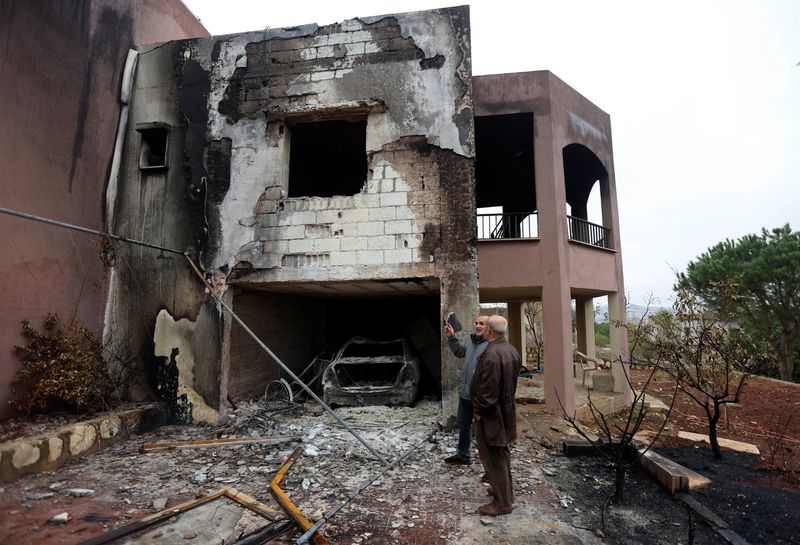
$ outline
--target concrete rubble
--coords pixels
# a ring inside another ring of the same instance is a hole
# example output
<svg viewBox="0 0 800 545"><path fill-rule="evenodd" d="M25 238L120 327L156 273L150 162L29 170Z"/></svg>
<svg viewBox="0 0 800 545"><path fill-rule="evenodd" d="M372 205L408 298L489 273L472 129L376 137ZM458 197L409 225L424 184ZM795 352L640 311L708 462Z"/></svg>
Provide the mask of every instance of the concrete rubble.
<svg viewBox="0 0 800 545"><path fill-rule="evenodd" d="M281 483L281 487L307 518L314 522L384 467L355 438L335 423L331 416L315 408L261 402L239 403L226 427L165 426L64 466L55 474L31 475L9 484L0 499L7 539L12 522L27 511L53 508L38 525L17 530L26 534L37 532L45 544L50 526L43 524L55 514L69 531L94 520L110 529L228 486L277 509L268 492L269 481L296 446L302 446L303 453ZM453 468L442 463L443 458L455 452L455 437L440 429L441 411L438 402L422 401L414 407L393 408L381 406L341 408L338 413L375 448L391 460L422 442L403 464L386 473L324 526L321 533L332 543L377 544L403 543L480 544L500 539L505 543L529 543L535 535L538 543L598 543L593 533L570 526L568 511L546 483L541 464L550 455L526 434L512 450L516 500L514 514L496 519L479 518L476 508L488 500L480 463ZM282 444L251 443L140 453L142 443L236 437L263 436L267 434L299 438ZM279 543L293 543L300 533L287 533ZM40 494L50 494L49 499L33 500ZM100 533L96 522L92 534Z"/></svg>

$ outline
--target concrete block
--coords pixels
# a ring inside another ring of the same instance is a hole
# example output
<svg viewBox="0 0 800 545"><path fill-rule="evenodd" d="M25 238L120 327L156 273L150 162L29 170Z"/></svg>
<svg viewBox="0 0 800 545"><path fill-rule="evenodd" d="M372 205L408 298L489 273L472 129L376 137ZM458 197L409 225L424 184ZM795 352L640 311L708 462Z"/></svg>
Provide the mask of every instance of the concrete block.
<svg viewBox="0 0 800 545"><path fill-rule="evenodd" d="M358 224L358 236L365 236L369 237L374 236L379 236L384 234L384 222L363 222Z"/></svg>
<svg viewBox="0 0 800 545"><path fill-rule="evenodd" d="M614 392L614 377L609 373L597 372L592 375L593 390L600 392Z"/></svg>
<svg viewBox="0 0 800 545"><path fill-rule="evenodd" d="M424 217L425 208L421 205L416 205L412 206L400 206L396 207L396 220L408 219L412 219L412 220Z"/></svg>
<svg viewBox="0 0 800 545"><path fill-rule="evenodd" d="M380 207L378 208L373 208L369 209L369 221L383 221L394 220L396 212L395 207Z"/></svg>
<svg viewBox="0 0 800 545"><path fill-rule="evenodd" d="M351 210L345 210L341 211L342 215L339 221L351 223L369 222L369 209L353 209Z"/></svg>
<svg viewBox="0 0 800 545"><path fill-rule="evenodd" d="M368 250L391 250L395 249L395 236L376 236L374 237L370 237L367 239L368 243Z"/></svg>
<svg viewBox="0 0 800 545"><path fill-rule="evenodd" d="M311 78L312 82L318 81L322 81L334 79L336 75L334 71L328 70L324 70L326 71L315 72L311 74Z"/></svg>
<svg viewBox="0 0 800 545"><path fill-rule="evenodd" d="M341 251L339 252L335 252L330 254L330 266L352 266L358 264L357 256L356 252L350 251Z"/></svg>
<svg viewBox="0 0 800 545"><path fill-rule="evenodd" d="M387 264L408 263L412 262L412 250L408 249L400 249L398 250L386 250L384 253L384 262Z"/></svg>
<svg viewBox="0 0 800 545"><path fill-rule="evenodd" d="M295 254L300 253L309 253L314 251L314 240L302 239L296 240L289 240L289 253Z"/></svg>
<svg viewBox="0 0 800 545"><path fill-rule="evenodd" d="M316 48L316 58L322 59L325 58L329 58L334 56L334 52L333 43L339 43L330 41L331 37L328 37L328 45L321 46Z"/></svg>
<svg viewBox="0 0 800 545"><path fill-rule="evenodd" d="M343 252L350 252L360 250L366 250L368 247L368 237L343 237L340 241L340 250Z"/></svg>
<svg viewBox="0 0 800 545"><path fill-rule="evenodd" d="M317 239L313 241L313 247L315 252L338 252L340 249L340 238L328 238L326 239Z"/></svg>
<svg viewBox="0 0 800 545"><path fill-rule="evenodd" d="M390 193L394 191L394 179L387 179L385 178L380 181L379 188L380 193ZM384 167L385 171L392 167Z"/></svg>
<svg viewBox="0 0 800 545"><path fill-rule="evenodd" d="M342 237L355 237L358 233L357 224L351 223L331 223L330 228L333 236Z"/></svg>
<svg viewBox="0 0 800 545"><path fill-rule="evenodd" d="M396 247L400 248L416 249L420 247L422 240L422 236L415 234L403 235L405 236L399 237L400 241Z"/></svg>
<svg viewBox="0 0 800 545"><path fill-rule="evenodd" d="M292 225L280 229L277 238L280 240L287 240L302 239L306 237L306 226L302 225Z"/></svg>
<svg viewBox="0 0 800 545"><path fill-rule="evenodd" d="M726 439L718 437L718 442L721 447L740 452L750 454L759 455L760 452L757 446L752 444ZM678 431L678 437L692 441L710 443L710 438L706 435L683 431Z"/></svg>
<svg viewBox="0 0 800 545"><path fill-rule="evenodd" d="M657 453L651 449L639 458L640 463L644 469L661 483L670 493L685 492L695 490L708 485L711 481L702 475L679 464Z"/></svg>
<svg viewBox="0 0 800 545"><path fill-rule="evenodd" d="M335 210L329 209L320 211L316 214L318 223L322 223L324 224L338 222L343 220L345 212L341 210Z"/></svg>
<svg viewBox="0 0 800 545"><path fill-rule="evenodd" d="M411 220L396 220L394 221L387 221L384 226L384 231L387 235L390 234L405 234L413 232Z"/></svg>
<svg viewBox="0 0 800 545"><path fill-rule="evenodd" d="M392 193L381 193L380 198L380 206L384 207L391 206L402 206L408 204L408 197L409 193L403 192L394 192Z"/></svg>
<svg viewBox="0 0 800 545"><path fill-rule="evenodd" d="M384 263L383 258L383 250L368 250L366 251L361 251L357 252L357 260L359 265L379 265Z"/></svg>
<svg viewBox="0 0 800 545"><path fill-rule="evenodd" d="M380 206L379 195L375 194L359 193L353 197L353 203L354 207L359 208L376 208Z"/></svg>
<svg viewBox="0 0 800 545"><path fill-rule="evenodd" d="M365 52L365 42L357 42L355 43L346 44L347 55L363 55Z"/></svg>

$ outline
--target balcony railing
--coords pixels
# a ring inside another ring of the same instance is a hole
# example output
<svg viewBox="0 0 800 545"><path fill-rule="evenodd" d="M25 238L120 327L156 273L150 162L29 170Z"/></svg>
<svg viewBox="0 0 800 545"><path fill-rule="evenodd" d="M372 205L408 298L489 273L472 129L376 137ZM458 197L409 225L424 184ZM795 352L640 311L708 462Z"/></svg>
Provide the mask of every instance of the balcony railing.
<svg viewBox="0 0 800 545"><path fill-rule="evenodd" d="M538 238L538 217L536 213L503 213L499 214L477 214L478 240L499 239L511 239Z"/></svg>
<svg viewBox="0 0 800 545"><path fill-rule="evenodd" d="M573 216L567 216L568 233L569 239L604 248L611 248L610 234L610 230L604 227Z"/></svg>

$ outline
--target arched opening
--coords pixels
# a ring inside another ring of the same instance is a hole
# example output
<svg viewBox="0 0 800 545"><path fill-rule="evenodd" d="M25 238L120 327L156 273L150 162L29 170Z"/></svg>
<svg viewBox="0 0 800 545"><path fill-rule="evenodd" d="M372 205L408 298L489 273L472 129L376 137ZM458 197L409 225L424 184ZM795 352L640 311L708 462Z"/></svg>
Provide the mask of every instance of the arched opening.
<svg viewBox="0 0 800 545"><path fill-rule="evenodd" d="M572 240L606 248L611 248L609 228L610 211L608 209L608 173L600 160L591 150L580 144L570 144L562 149L569 237Z"/></svg>

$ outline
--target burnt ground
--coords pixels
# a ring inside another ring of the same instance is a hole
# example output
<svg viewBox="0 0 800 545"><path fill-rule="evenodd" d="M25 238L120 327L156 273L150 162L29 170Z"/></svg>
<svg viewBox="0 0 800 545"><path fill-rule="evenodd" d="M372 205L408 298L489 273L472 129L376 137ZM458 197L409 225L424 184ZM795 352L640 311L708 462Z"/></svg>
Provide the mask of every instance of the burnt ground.
<svg viewBox="0 0 800 545"><path fill-rule="evenodd" d="M467 467L447 467L441 460L455 451L455 434L435 430L440 419L438 403L424 401L410 408L365 407L339 411L366 439L389 458L416 447L403 465L386 473L322 529L331 544L364 545L417 544L421 545L548 544L570 545L607 544L689 544L689 516L686 507L636 468L629 473L624 506L609 506L602 534L602 506L612 492L613 470L597 457L565 458L561 453L561 440L571 436L569 427L560 419L544 416L542 404L519 404L521 438L511 451L516 500L514 514L493 519L479 516L476 509L488 500L479 462ZM276 508L267 491L270 478L297 445L305 450L285 479L283 490L311 520L315 520L382 468L352 437L338 428L329 416L305 407L293 412L273 412L258 403L243 404L226 428L168 426L75 461L50 474L33 475L0 486L0 543L71 545L156 512L164 503L168 508L228 485ZM799 504L796 490L770 486L768 471L752 467L753 459L727 454L723 465L711 463L710 452L703 447L671 445L659 449L714 480L713 485L693 496L729 523L733 529L752 544L798 543L797 517L792 517L790 508ZM221 437L244 437L270 434L294 437L282 445L257 444L143 453L138 452L142 443ZM693 516L695 545L725 543L706 525ZM89 497L72 497L63 492L72 486L94 490ZM57 526L46 523L53 515L68 511L71 521ZM300 534L294 530L270 543L292 544ZM199 543L188 534L181 542Z"/></svg>

